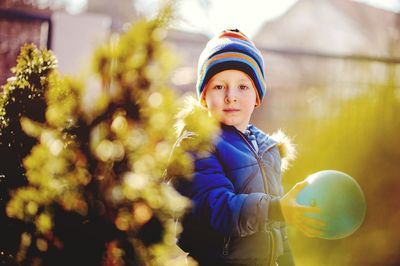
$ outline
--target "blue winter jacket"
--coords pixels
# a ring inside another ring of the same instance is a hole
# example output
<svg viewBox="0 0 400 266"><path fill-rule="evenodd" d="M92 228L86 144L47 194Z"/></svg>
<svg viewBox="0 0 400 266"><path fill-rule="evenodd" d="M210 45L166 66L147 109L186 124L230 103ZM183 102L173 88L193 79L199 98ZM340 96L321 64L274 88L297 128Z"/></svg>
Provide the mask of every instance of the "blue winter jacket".
<svg viewBox="0 0 400 266"><path fill-rule="evenodd" d="M183 230L177 244L203 265L222 265L229 262L245 265L273 265L278 260L285 257L292 261L290 250L287 239L286 226L283 220L278 200L283 194L281 178L281 155L279 146L283 144L267 135L253 125L249 125L248 129L257 142L256 146L252 145L249 137L234 127L221 124L221 132L215 142L215 148L212 153L205 157L196 157L193 179L189 181L180 181L176 187L179 192L193 201L192 210L182 219ZM191 132L184 132L181 141L192 137Z"/></svg>

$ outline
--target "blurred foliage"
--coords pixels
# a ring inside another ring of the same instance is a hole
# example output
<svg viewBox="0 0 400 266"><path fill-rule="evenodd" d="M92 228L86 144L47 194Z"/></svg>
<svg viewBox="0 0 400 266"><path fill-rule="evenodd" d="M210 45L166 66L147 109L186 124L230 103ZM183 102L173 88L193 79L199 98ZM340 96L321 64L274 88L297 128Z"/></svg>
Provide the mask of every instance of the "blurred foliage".
<svg viewBox="0 0 400 266"><path fill-rule="evenodd" d="M296 260L299 265L398 265L400 258L399 252L400 248L400 233L398 226L400 219L400 202L398 198L400 183L399 175L400 171L400 144L398 135L400 131L400 97L399 88L395 81L395 72L389 69L387 83L383 84L371 84L368 90L350 100L330 103L329 113L318 117L308 117L292 126L290 130L296 133L296 142L298 146L298 158L287 173L284 185L287 189L314 172L327 169L336 169L347 173L354 177L363 189L367 203L367 213L364 223L352 236L339 240L308 239L295 230L291 230L291 240ZM341 191L336 191L339 198Z"/></svg>
<svg viewBox="0 0 400 266"><path fill-rule="evenodd" d="M76 79L60 76L55 69L56 61L51 52L38 50L32 45L23 47L12 79L4 86L0 104L2 164L0 169L2 188L1 230L8 230L14 221L19 221L19 229L8 232L7 238L1 238L2 264L69 265L184 265L185 261L174 257L176 224L172 218L181 216L189 204L189 200L183 197L164 181L163 176L169 162L180 166L173 169L174 176L189 177L192 169L191 152L207 152L218 124L197 117L187 122L189 128L197 128L198 142L186 149L180 149L171 157L171 151L177 137L173 126L180 103L166 84L169 71L174 60L170 52L163 46L163 38L171 10L167 6L155 20L135 23L124 35L114 35L93 54L93 69L87 78Z"/></svg>

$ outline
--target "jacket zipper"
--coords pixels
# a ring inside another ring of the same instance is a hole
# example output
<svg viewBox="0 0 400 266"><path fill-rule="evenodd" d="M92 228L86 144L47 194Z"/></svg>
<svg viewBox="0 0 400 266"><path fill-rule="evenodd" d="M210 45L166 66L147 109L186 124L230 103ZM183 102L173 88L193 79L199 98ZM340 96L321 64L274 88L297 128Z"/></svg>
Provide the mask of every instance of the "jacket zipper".
<svg viewBox="0 0 400 266"><path fill-rule="evenodd" d="M262 174L262 176L264 188L267 194L269 194L269 191L268 184L266 184L267 180L267 178L266 174L264 170L264 164L252 145L251 145L247 139L243 134L243 133L238 130L237 131L241 137L250 148L257 160ZM272 266L274 262L275 252L275 246L273 234L271 230L267 231L270 237L271 254L271 258L269 264L270 265ZM229 246L229 241L228 241L225 246Z"/></svg>
<svg viewBox="0 0 400 266"><path fill-rule="evenodd" d="M230 236L226 236L228 237L224 237L224 244L223 251L223 255L226 256L229 254L229 248L230 240Z"/></svg>
<svg viewBox="0 0 400 266"><path fill-rule="evenodd" d="M258 163L261 170L264 188L264 189L268 195L269 193L269 189L267 184L266 183L267 178L265 173L262 160L257 153L254 148L249 142L243 134L243 133L237 130L237 131L242 139L243 139L250 148L254 155L257 160Z"/></svg>
<svg viewBox="0 0 400 266"><path fill-rule="evenodd" d="M269 230L268 233L270 235L271 255L271 256L269 265L272 266L274 264L275 254L275 243L272 231Z"/></svg>

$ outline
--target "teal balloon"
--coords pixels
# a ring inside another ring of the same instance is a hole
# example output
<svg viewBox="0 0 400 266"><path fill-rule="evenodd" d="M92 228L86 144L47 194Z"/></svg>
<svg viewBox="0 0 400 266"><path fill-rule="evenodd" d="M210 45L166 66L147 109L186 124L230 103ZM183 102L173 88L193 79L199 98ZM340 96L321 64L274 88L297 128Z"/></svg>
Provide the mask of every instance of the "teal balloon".
<svg viewBox="0 0 400 266"><path fill-rule="evenodd" d="M321 213L307 213L306 216L317 218L326 223L323 229L323 234L319 237L325 239L340 239L348 236L355 232L362 224L366 213L366 204L364 195L362 190L358 183L350 176L342 172L331 170L325 170L313 174L306 178L308 183L297 195L297 202L302 205L315 206L320 207Z"/></svg>

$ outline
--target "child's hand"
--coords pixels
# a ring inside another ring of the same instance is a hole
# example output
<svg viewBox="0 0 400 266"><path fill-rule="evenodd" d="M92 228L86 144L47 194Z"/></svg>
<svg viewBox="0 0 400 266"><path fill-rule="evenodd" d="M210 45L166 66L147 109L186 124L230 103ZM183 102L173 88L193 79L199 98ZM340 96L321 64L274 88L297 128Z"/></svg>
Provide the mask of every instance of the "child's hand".
<svg viewBox="0 0 400 266"><path fill-rule="evenodd" d="M280 199L281 209L286 222L295 226L303 232L306 236L311 237L316 237L322 234L325 223L318 219L305 216L305 213L319 213L321 208L310 206L306 206L298 204L296 200L298 192L302 190L307 184L306 180L298 183L287 193Z"/></svg>

